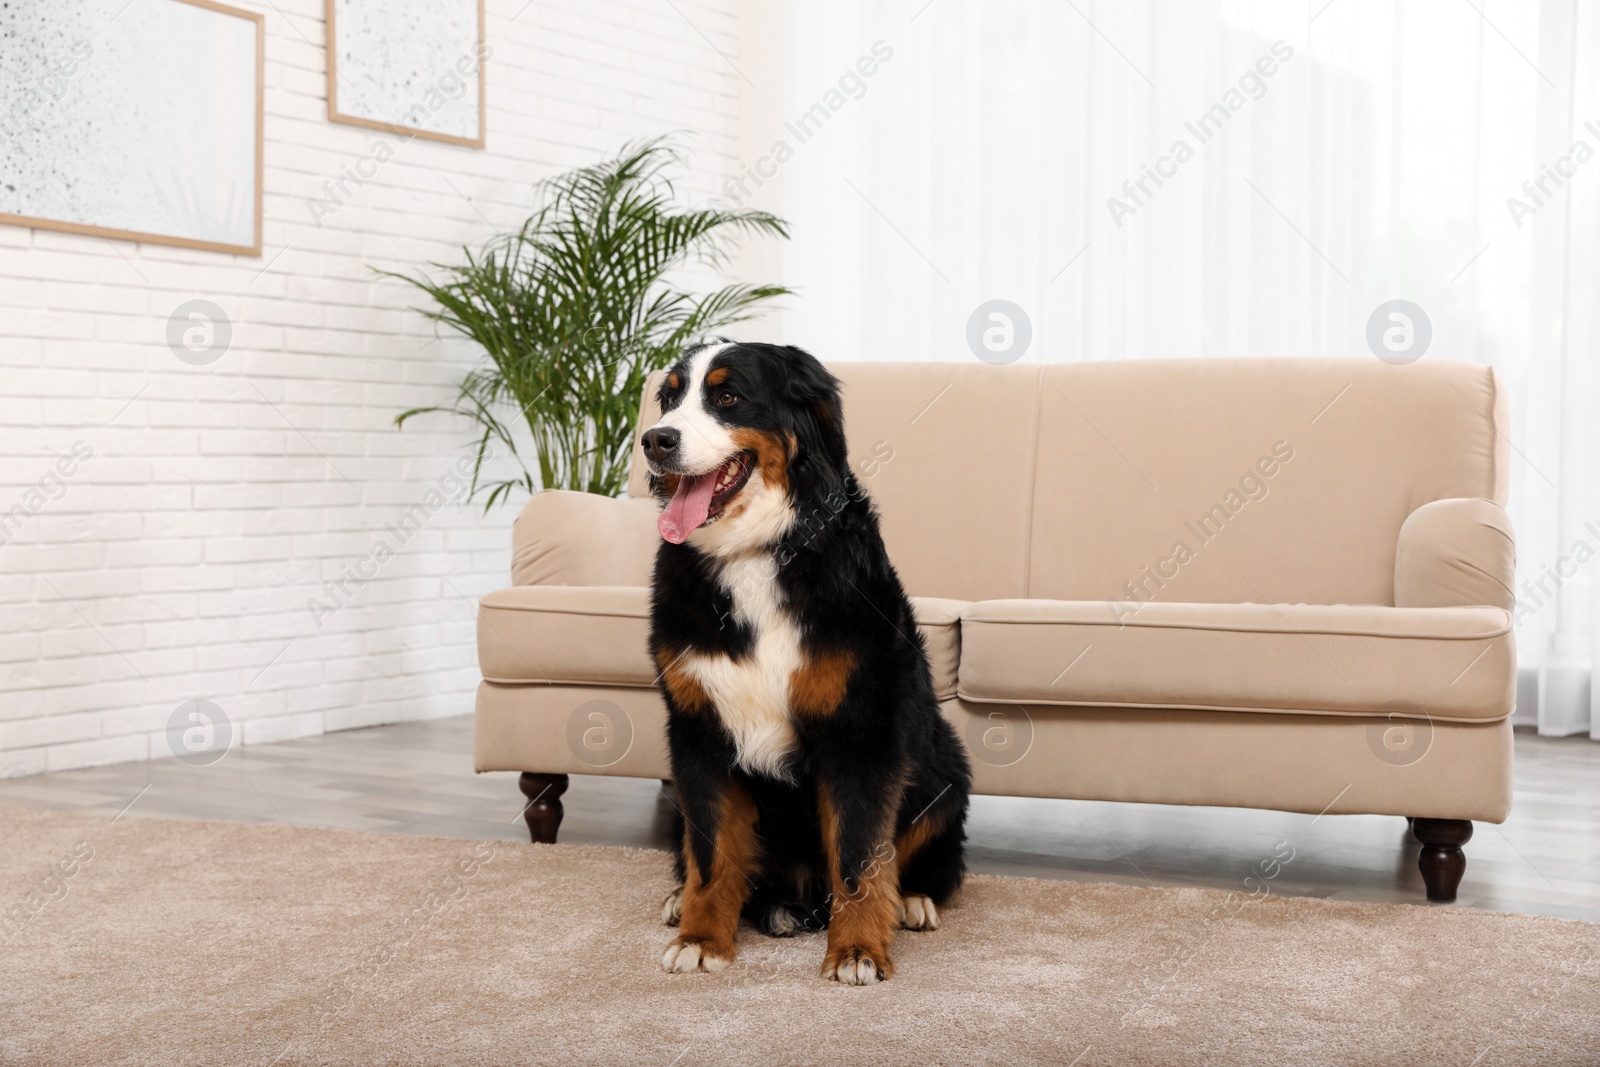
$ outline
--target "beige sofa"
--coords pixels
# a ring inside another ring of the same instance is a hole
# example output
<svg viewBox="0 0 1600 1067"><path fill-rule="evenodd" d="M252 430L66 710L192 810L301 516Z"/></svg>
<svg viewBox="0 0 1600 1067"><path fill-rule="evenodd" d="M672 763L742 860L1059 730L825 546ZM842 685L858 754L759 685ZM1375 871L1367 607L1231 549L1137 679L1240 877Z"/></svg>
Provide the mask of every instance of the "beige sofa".
<svg viewBox="0 0 1600 1067"><path fill-rule="evenodd" d="M853 467L881 511L888 549L918 612L943 709L973 753L976 793L1412 816L1430 899L1453 900L1473 820L1503 822L1512 797L1513 538L1505 512L1508 436L1505 398L1490 368L1434 360L1398 368L1367 357L1079 363L1042 367L969 364L839 364ZM481 600L476 768L520 771L534 839L554 840L568 773L668 777L663 708L646 651L648 586L657 532L638 454L626 499L547 491L532 498L515 525L511 586ZM639 426L656 420L648 400Z"/></svg>

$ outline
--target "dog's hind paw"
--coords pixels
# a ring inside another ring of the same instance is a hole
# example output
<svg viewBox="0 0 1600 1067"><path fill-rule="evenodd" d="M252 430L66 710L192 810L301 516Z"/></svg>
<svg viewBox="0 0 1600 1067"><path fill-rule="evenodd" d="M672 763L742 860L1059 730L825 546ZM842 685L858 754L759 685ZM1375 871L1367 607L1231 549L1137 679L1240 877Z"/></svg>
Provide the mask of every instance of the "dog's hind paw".
<svg viewBox="0 0 1600 1067"><path fill-rule="evenodd" d="M726 969L732 961L733 955L731 947L716 946L712 942L679 937L669 944L662 958L663 969L670 973L720 972Z"/></svg>
<svg viewBox="0 0 1600 1067"><path fill-rule="evenodd" d="M771 904L758 911L752 924L769 937L790 937L796 934L821 931L828 928L829 916L825 905L810 905L793 901Z"/></svg>
<svg viewBox="0 0 1600 1067"><path fill-rule="evenodd" d="M939 926L939 916L934 902L927 896L913 894L902 897L901 925L906 929L917 931L928 931L937 930Z"/></svg>
<svg viewBox="0 0 1600 1067"><path fill-rule="evenodd" d="M769 937L789 937L802 930L803 924L792 908L783 904L772 904L761 911L755 924L760 931Z"/></svg>
<svg viewBox="0 0 1600 1067"><path fill-rule="evenodd" d="M669 926L677 926L681 920L683 887L680 886L674 889L664 900L661 911L662 924Z"/></svg>

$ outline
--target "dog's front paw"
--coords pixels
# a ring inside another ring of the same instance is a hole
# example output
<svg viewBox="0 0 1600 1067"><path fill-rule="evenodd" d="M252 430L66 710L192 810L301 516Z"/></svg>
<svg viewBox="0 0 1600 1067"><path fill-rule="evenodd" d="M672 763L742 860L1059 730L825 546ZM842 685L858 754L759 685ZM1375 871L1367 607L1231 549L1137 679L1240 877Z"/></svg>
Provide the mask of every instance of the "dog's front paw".
<svg viewBox="0 0 1600 1067"><path fill-rule="evenodd" d="M720 945L708 940L679 937L669 944L662 958L663 969L670 973L687 973L702 972L717 973L726 969L732 961L734 953L731 945Z"/></svg>
<svg viewBox="0 0 1600 1067"><path fill-rule="evenodd" d="M887 980L893 976L893 964L886 950L873 951L855 946L843 946L835 948L830 946L825 957L821 973L823 978L849 985L868 985Z"/></svg>
<svg viewBox="0 0 1600 1067"><path fill-rule="evenodd" d="M674 889L665 899L662 906L661 915L663 924L669 926L678 926L681 919L683 887L680 886Z"/></svg>
<svg viewBox="0 0 1600 1067"><path fill-rule="evenodd" d="M911 894L902 897L901 924L906 930L927 931L937 930L939 926L939 916L934 902L928 896Z"/></svg>

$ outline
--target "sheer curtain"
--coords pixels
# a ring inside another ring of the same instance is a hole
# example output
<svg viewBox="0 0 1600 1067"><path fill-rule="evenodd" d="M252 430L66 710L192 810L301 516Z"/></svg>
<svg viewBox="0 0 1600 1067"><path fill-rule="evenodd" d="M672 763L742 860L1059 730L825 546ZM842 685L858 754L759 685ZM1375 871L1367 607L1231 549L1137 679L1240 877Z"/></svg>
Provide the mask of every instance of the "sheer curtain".
<svg viewBox="0 0 1600 1067"><path fill-rule="evenodd" d="M1590 685L1600 649L1600 371L1600 5L1574 0L1325 0L1264 2L814 0L787 8L781 205L797 235L784 251L784 281L801 292L782 320L786 339L836 358L972 360L967 319L984 302L1001 298L1023 309L1033 333L1024 361L1316 354L1369 358L1367 320L1386 300L1412 301L1432 323L1431 358L1494 364L1513 400L1513 517L1519 533L1519 645L1523 671L1518 718L1552 734L1600 733L1600 688Z"/></svg>

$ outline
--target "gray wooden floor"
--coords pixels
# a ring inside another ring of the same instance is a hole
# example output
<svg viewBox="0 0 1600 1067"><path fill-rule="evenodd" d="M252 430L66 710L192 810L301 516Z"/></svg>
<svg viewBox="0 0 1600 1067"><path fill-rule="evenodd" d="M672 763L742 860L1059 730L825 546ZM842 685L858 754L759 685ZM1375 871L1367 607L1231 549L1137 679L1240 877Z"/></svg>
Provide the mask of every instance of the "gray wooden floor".
<svg viewBox="0 0 1600 1067"><path fill-rule="evenodd" d="M173 759L62 772L0 782L0 808L48 809L148 817L217 819L513 841L528 839L519 813L524 802L512 774L473 774L470 716L336 733L298 741L236 749L209 767L193 767ZM1312 816L1247 810L976 797L969 825L970 865L974 871L1073 880L1250 890L1267 870L1278 870L1266 883L1272 892L1378 902L1425 903L1415 864L1417 851L1400 818L1369 816ZM1501 827L1477 824L1458 906L1600 920L1600 745L1585 739L1550 739L1519 731L1516 737L1516 793L1512 818ZM653 780L575 776L565 799L562 842L666 848L670 807Z"/></svg>

